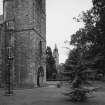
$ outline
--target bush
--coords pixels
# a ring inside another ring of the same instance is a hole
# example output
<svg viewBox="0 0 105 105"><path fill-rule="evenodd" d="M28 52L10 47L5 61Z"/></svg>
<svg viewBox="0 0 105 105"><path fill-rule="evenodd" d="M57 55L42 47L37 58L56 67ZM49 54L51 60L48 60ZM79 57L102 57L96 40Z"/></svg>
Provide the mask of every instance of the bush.
<svg viewBox="0 0 105 105"><path fill-rule="evenodd" d="M70 99L73 101L84 101L86 99L86 95L84 91L85 90L76 89L74 90L70 93Z"/></svg>
<svg viewBox="0 0 105 105"><path fill-rule="evenodd" d="M65 95L68 95L69 96L71 101L77 102L84 101L86 100L89 93L93 91L92 89L88 89L84 88L84 83L86 83L86 80L81 78L81 76L79 75L75 75L75 77L71 84L70 92L69 90Z"/></svg>

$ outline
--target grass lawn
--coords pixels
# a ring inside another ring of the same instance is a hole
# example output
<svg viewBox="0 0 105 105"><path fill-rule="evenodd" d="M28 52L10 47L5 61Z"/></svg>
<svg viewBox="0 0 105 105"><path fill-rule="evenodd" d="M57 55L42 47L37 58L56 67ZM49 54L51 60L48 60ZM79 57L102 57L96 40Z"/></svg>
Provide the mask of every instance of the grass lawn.
<svg viewBox="0 0 105 105"><path fill-rule="evenodd" d="M14 91L14 95L12 96L4 96L4 90L0 90L0 105L105 105L105 89L103 89L105 88L101 89L92 95L93 97L88 99L87 102L77 103L78 102L74 103L73 103L69 101L69 97L63 95L62 93L64 90L64 88L63 87L59 88L53 86L49 86L49 87L40 88L28 89L20 90L16 90ZM105 83L99 83L97 84L104 87L104 84Z"/></svg>

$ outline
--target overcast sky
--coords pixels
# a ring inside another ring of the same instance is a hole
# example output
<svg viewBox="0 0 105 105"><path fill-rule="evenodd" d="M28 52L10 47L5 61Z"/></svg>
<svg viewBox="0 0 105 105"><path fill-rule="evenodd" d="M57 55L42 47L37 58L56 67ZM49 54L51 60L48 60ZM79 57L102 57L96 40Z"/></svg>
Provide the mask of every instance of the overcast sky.
<svg viewBox="0 0 105 105"><path fill-rule="evenodd" d="M0 0L0 13L1 15L3 10L1 9L3 8L2 1L4 0Z"/></svg>
<svg viewBox="0 0 105 105"><path fill-rule="evenodd" d="M59 50L60 62L60 63L65 61L66 57L67 59L68 50L64 48L66 46L64 42L65 42L65 41L70 39L70 35L72 34L82 26L82 24L78 23L76 23L73 19L73 17L77 17L81 11L85 11L90 8L91 8L92 5L91 0L46 0L46 12L47 18L46 16L47 21L46 22L47 28L46 26L47 35L46 33L47 39L47 45L52 47L51 48L53 49L55 44L57 44ZM0 14L2 14L2 0L0 0Z"/></svg>
<svg viewBox="0 0 105 105"><path fill-rule="evenodd" d="M91 0L46 0L46 4L47 10L46 8L47 16L47 45L51 46L53 50L54 46L55 42L56 43L58 47L60 56L60 63L65 61L66 57L67 59L68 50L63 47L67 46L64 42L64 41L69 40L70 40L70 35L74 33L75 32L80 28L78 27L82 27L82 24L78 23L76 23L73 19L73 17L78 16L81 11L86 11L86 10L91 8L92 6Z"/></svg>

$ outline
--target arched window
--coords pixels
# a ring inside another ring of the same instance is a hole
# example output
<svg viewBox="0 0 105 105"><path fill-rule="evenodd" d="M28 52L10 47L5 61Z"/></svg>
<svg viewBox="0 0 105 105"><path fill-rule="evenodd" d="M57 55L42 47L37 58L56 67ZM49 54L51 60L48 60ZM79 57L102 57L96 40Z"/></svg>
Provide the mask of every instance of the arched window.
<svg viewBox="0 0 105 105"><path fill-rule="evenodd" d="M42 55L42 41L40 41L39 44L39 54Z"/></svg>
<svg viewBox="0 0 105 105"><path fill-rule="evenodd" d="M42 0L39 0L39 4L41 9L42 9Z"/></svg>
<svg viewBox="0 0 105 105"><path fill-rule="evenodd" d="M42 76L43 78L44 74L44 70L42 66L38 68L38 76Z"/></svg>
<svg viewBox="0 0 105 105"><path fill-rule="evenodd" d="M41 9L42 7L42 0L36 0L37 4Z"/></svg>

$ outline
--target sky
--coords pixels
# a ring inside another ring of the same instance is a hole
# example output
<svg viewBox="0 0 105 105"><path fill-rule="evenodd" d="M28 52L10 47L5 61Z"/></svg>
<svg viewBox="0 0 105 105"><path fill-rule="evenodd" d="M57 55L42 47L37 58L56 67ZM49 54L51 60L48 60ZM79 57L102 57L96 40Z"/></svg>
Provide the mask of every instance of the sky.
<svg viewBox="0 0 105 105"><path fill-rule="evenodd" d="M55 44L58 46L59 54L59 61L60 63L64 63L66 58L67 58L69 50L66 48L64 47L68 47L71 49L73 48L69 46L69 44L65 43L66 40L70 40L70 36L74 33L81 27L84 25L82 23L78 23L73 20L73 17L77 17L82 11L85 11L91 8L92 6L91 0L46 0L46 28L47 46L50 46L52 49L53 51ZM0 14L2 14L2 6L3 8L2 1L4 0L0 0Z"/></svg>
<svg viewBox="0 0 105 105"><path fill-rule="evenodd" d="M69 49L68 49L64 47L69 47L71 49L73 48L69 46L69 44L64 42L67 40L70 40L70 36L74 33L81 27L83 27L83 24L82 23L78 23L72 19L74 18L72 17L76 17L83 11L85 11L91 8L92 7L92 3L91 0L46 0L46 17L47 21L46 24L47 28L46 26L47 34L46 33L47 37L47 44L49 47L50 45L52 49L54 48L55 44L57 44L59 52L59 61L60 63L64 63L68 56Z"/></svg>
<svg viewBox="0 0 105 105"><path fill-rule="evenodd" d="M3 12L3 6L2 1L4 0L0 0L0 14L4 13Z"/></svg>

